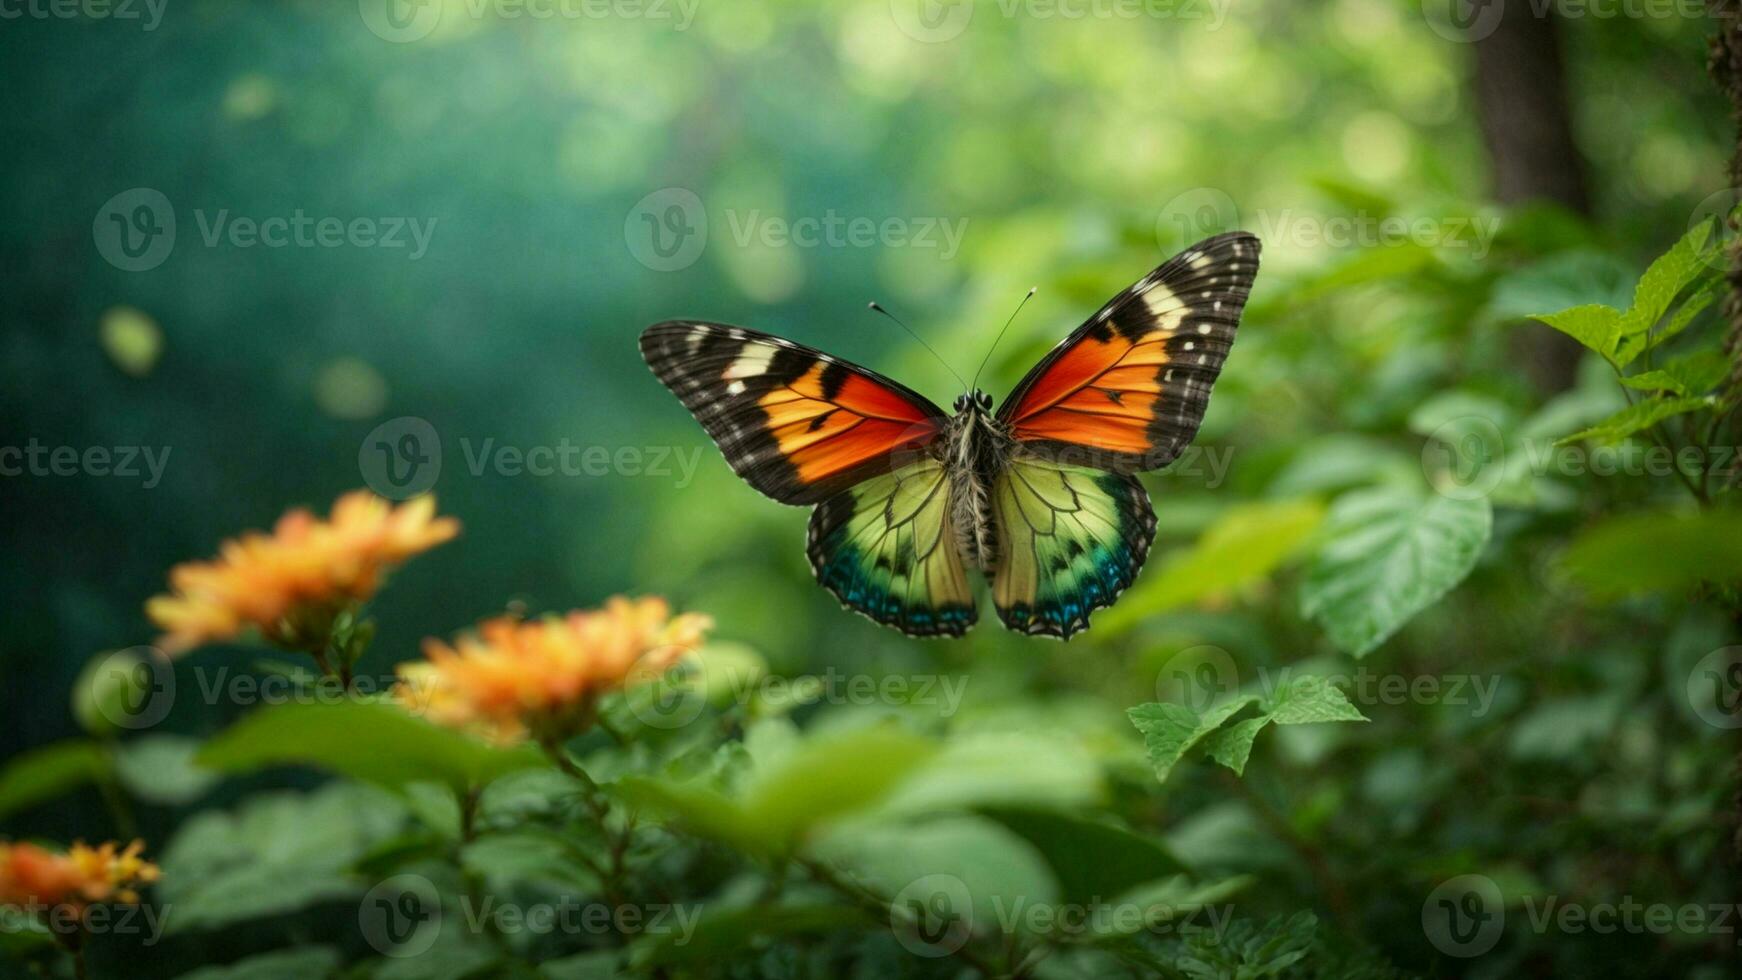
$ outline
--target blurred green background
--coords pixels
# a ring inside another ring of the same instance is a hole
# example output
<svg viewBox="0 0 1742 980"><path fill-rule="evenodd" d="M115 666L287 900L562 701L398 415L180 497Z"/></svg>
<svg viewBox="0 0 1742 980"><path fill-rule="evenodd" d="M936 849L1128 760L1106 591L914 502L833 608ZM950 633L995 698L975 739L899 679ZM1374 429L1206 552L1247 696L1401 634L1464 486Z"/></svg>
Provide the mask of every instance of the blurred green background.
<svg viewBox="0 0 1742 980"><path fill-rule="evenodd" d="M422 419L440 442L433 492L464 535L404 569L375 605L382 631L364 670L384 674L429 635L445 635L517 602L536 612L591 605L613 592L664 593L760 651L778 672L951 670L971 675L965 709L1135 742L1122 710L1155 697L1159 670L1176 650L1207 642L1228 650L1239 670L1309 664L1354 669L1299 611L1289 568L1176 594L1143 583L1242 506L1319 506L1347 488L1421 480L1422 405L1453 391L1521 420L1570 390L1604 413L1616 397L1521 314L1628 297L1634 276L1681 235L1722 180L1731 141L1724 102L1704 73L1705 21L1687 16L1558 18L1559 70L1576 156L1556 162L1542 192L1504 187L1506 133L1541 121L1477 96L1531 87L1480 59L1431 0L1173 3L1167 15L1066 16L1023 7L697 0L624 16L518 17L466 4L170 2L135 19L27 16L0 24L4 177L0 182L0 411L7 445L147 447L170 456L156 486L145 476L7 475L0 743L8 754L77 731L64 694L90 656L152 639L141 608L175 562L210 555L222 538L371 482L372 437ZM684 315L755 326L872 366L948 405L957 389L946 369L864 304L879 299L966 375L1029 285L1040 289L991 362L984 386L1000 397L1036 357L1107 298L1193 239L1239 226L1265 238L1264 269L1199 441L1229 468L1151 477L1161 536L1137 590L1068 647L983 625L963 641L917 643L844 612L812 581L802 553L804 517L744 488L638 357L635 336L649 322ZM1725 757L1716 732L1688 716L1678 687L1689 663L1733 632L1722 612L1678 600L1603 607L1559 583L1549 568L1567 536L1594 515L1671 495L1661 481L1548 478L1498 507L1493 541L1469 581L1365 662L1386 673L1495 677L1496 707L1361 704L1372 725L1282 732L1255 752L1256 783L1347 880L1343 913L1398 961L1419 968L1434 957L1412 922L1434 876L1478 861L1559 890L1713 900L1724 895L1717 824ZM1313 873L1262 833L1261 820L1205 765L1141 806L1179 847L1264 875L1276 906L1324 901ZM423 227L428 249L370 244L246 246L208 226L301 215ZM1619 951L1681 970L1712 959L1709 942L1653 950L1654 936L1582 936L1576 949L1520 953L1507 967L1591 968ZM597 447L636 454L604 473L518 475L472 461L489 447ZM173 247L139 272L112 234L136 218L140 187L158 192L175 219ZM8 817L10 834L107 835L93 792ZM876 235L792 244L779 231L803 219L875 222ZM181 697L167 728L209 734L243 709ZM1390 217L1419 223L1422 235L1342 236ZM191 662L244 665L256 655L216 648ZM142 829L161 840L176 812L146 811Z"/></svg>

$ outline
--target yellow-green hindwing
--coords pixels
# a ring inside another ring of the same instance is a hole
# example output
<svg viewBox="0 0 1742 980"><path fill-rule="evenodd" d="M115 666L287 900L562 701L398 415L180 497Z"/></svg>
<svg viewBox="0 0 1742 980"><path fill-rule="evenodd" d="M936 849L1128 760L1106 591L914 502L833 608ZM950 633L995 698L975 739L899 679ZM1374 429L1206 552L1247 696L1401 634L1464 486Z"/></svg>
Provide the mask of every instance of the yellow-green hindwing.
<svg viewBox="0 0 1742 980"><path fill-rule="evenodd" d="M933 458L920 458L883 476L872 478L821 503L811 517L807 552L818 580L850 608L913 635L962 635L976 620L974 596L951 524L949 479L943 463Z"/></svg>
<svg viewBox="0 0 1742 980"><path fill-rule="evenodd" d="M1135 477L1050 461L1026 453L1011 457L993 482L992 504L998 560L992 583L994 602L1000 617L1011 630L1066 638L1087 626L1090 612L1111 604L1135 577L1146 557L1156 524L1146 491Z"/></svg>

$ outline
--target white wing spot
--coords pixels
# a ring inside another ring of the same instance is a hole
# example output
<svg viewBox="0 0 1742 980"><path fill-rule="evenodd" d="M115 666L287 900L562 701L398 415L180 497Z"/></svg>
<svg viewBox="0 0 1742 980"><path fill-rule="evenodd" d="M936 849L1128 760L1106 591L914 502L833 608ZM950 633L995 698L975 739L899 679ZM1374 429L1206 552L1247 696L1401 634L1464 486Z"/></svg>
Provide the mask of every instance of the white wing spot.
<svg viewBox="0 0 1742 980"><path fill-rule="evenodd" d="M744 382L735 380L728 384L727 389L728 394L735 396L741 394L746 390L746 386Z"/></svg>
<svg viewBox="0 0 1742 980"><path fill-rule="evenodd" d="M1183 350L1188 352L1193 350L1195 346L1195 343L1191 341L1186 341L1183 346Z"/></svg>
<svg viewBox="0 0 1742 980"><path fill-rule="evenodd" d="M722 376L725 379L740 379L760 376L767 371L774 355L774 348L760 345L753 345L745 348L729 366Z"/></svg>

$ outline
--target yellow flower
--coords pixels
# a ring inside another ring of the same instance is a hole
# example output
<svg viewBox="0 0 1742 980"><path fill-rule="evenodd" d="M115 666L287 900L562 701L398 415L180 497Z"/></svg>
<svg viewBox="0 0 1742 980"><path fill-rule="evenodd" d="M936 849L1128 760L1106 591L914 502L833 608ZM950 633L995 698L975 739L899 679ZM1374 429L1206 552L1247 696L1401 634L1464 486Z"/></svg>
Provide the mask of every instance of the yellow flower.
<svg viewBox="0 0 1742 980"><path fill-rule="evenodd" d="M65 855L28 843L10 844L0 843L0 905L47 909L66 905L79 909L94 903L134 904L139 901L138 887L159 880L159 868L142 858L143 842L136 840L123 849L113 840L95 848L78 841Z"/></svg>
<svg viewBox="0 0 1742 980"><path fill-rule="evenodd" d="M609 599L604 608L526 622L505 616L482 622L475 633L460 635L452 645L433 639L424 641L425 661L399 665L396 696L403 705L442 725L474 731L499 742L560 741L590 726L599 695L623 687L632 675L662 672L700 645L704 632L713 625L707 616L691 613L672 617L667 602L657 596L632 600L621 596Z"/></svg>
<svg viewBox="0 0 1742 980"><path fill-rule="evenodd" d="M320 645L334 616L345 607L369 599L380 586L387 571L419 553L453 538L460 528L453 518L434 518L435 501L426 495L397 507L363 489L339 498L326 522L299 508L282 515L271 534L250 531L222 544L218 559L177 565L170 574L173 594L156 596L146 606L149 617L166 632L159 645L172 655L208 642L233 639L248 627L256 627L273 643L295 650Z"/></svg>

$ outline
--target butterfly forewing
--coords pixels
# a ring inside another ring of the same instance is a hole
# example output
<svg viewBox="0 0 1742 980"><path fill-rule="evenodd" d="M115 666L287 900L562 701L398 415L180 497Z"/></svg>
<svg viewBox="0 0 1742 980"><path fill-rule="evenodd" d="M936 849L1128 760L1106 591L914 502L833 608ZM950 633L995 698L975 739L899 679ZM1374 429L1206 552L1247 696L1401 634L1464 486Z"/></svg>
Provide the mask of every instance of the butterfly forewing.
<svg viewBox="0 0 1742 980"><path fill-rule="evenodd" d="M867 479L890 472L902 456L933 441L943 425L943 412L922 396L875 373L790 341L727 325L690 321L669 321L651 326L641 335L641 352L659 380L675 393L714 440L734 470L759 491L783 503L803 505L821 502Z"/></svg>
<svg viewBox="0 0 1742 980"><path fill-rule="evenodd" d="M1197 433L1213 386L1229 351L1259 263L1259 239L1242 231L1206 239L1171 259L1106 304L1029 372L998 411L1013 437L1035 451L1114 472L1128 473L1160 468L1175 459Z"/></svg>

